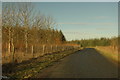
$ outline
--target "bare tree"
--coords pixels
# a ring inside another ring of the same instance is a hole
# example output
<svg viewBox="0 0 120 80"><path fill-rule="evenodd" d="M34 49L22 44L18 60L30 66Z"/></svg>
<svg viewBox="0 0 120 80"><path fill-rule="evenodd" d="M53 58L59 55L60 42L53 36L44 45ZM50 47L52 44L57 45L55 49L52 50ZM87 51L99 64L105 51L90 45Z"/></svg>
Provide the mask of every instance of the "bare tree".
<svg viewBox="0 0 120 80"><path fill-rule="evenodd" d="M16 20L15 19L16 14L15 11L15 6L10 4L9 5L3 6L3 10L2 15L3 13L2 19L3 25L2 26L6 28L8 28L8 53L10 54L11 53L13 57L14 55L14 46L13 41L14 29L12 27L16 26L15 25ZM12 58L12 61L14 61L14 58Z"/></svg>
<svg viewBox="0 0 120 80"><path fill-rule="evenodd" d="M49 16L45 18L46 27L49 29L52 29L55 25L56 24L53 18L54 17Z"/></svg>
<svg viewBox="0 0 120 80"><path fill-rule="evenodd" d="M21 26L22 24L25 29L25 46L26 52L27 54L28 42L28 29L31 25L32 21L34 15L32 13L33 9L33 5L32 7L31 3L20 3L19 6L19 12L20 14Z"/></svg>
<svg viewBox="0 0 120 80"><path fill-rule="evenodd" d="M2 10L3 8L2 13L3 14L2 19L3 25L1 26L5 26L3 27L8 28L8 53L10 54L11 45L10 47L11 41L11 32L12 20L11 21L12 18L11 13L11 9L10 5L6 5L8 6L3 6ZM8 27L9 26L11 27Z"/></svg>
<svg viewBox="0 0 120 80"><path fill-rule="evenodd" d="M4 3L3 6L2 20L3 24L3 31L2 31L4 36L2 37L3 41L7 46L6 48L9 54L12 55L13 62L17 60L14 60L14 53L16 53L18 51L28 53L31 51L31 53L33 53L39 51L39 47L44 44L45 45L50 45L52 46L51 49L54 47L50 44L56 44L62 40L60 35L59 31L58 31L54 29L55 25L56 25L54 20L53 17L49 16L45 17L47 16L43 15L34 8L33 4L29 3ZM4 51L6 51L5 48Z"/></svg>

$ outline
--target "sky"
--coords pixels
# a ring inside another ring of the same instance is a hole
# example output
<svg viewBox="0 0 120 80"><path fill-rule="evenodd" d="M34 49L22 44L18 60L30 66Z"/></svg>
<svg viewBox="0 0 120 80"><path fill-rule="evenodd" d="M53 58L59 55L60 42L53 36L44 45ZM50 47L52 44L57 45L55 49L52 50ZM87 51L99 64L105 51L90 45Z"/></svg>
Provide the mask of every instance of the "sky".
<svg viewBox="0 0 120 80"><path fill-rule="evenodd" d="M119 0L0 0L0 1L5 2L119 2Z"/></svg>
<svg viewBox="0 0 120 80"><path fill-rule="evenodd" d="M107 37L111 37L118 36L118 3L116 2L36 2L38 3L34 3L38 11L39 9L42 14L43 14L52 16L55 20L56 22L59 26L55 27L59 30L63 30L62 31L65 36L67 40L86 39L94 38Z"/></svg>
<svg viewBox="0 0 120 80"><path fill-rule="evenodd" d="M118 36L118 3L116 2L33 2L34 5L36 10L40 11L43 14L47 16L51 16L53 17L55 21L58 26L55 27L55 29L62 30L62 31L65 36L67 40L86 39L94 38L107 37L111 37Z"/></svg>

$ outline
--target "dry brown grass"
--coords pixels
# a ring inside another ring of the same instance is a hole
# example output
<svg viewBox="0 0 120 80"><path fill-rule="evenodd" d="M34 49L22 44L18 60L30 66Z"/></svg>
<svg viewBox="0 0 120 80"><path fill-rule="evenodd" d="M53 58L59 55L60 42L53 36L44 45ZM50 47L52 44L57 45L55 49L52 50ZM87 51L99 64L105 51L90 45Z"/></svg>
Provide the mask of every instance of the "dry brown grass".
<svg viewBox="0 0 120 80"><path fill-rule="evenodd" d="M70 49L72 50L68 50L61 52L54 53L50 54L47 54L43 56L39 57L38 58L29 60L15 65L11 64L5 65L2 67L4 68L3 71L3 76L7 76L13 78L13 79L16 78L28 78L35 75L37 73L42 69L53 64L55 62L62 58L64 58L64 57L69 55L70 54L76 52L74 51L78 51L78 49ZM9 67L10 66L12 67Z"/></svg>
<svg viewBox="0 0 120 80"><path fill-rule="evenodd" d="M100 53L111 61L116 64L118 64L118 62L120 62L119 58L118 60L118 54L119 56L118 51L118 47L108 46L100 46L98 47L99 46L95 47L99 52L100 50Z"/></svg>
<svg viewBox="0 0 120 80"><path fill-rule="evenodd" d="M73 49L74 47L66 45L57 45L57 48L56 45L52 45L52 47L51 49L51 45L46 45L44 51L43 50L43 45L37 45L39 46L34 46L33 52L30 46L28 49L28 51L29 52L25 53L25 50L21 50L21 49L17 51L16 49L13 54L12 52L10 53L7 52L9 51L3 51L2 56L2 64L13 63L13 62L20 63L23 61L28 60L32 58L36 58L40 56L42 56L46 54L52 53L60 51L64 51L69 49Z"/></svg>

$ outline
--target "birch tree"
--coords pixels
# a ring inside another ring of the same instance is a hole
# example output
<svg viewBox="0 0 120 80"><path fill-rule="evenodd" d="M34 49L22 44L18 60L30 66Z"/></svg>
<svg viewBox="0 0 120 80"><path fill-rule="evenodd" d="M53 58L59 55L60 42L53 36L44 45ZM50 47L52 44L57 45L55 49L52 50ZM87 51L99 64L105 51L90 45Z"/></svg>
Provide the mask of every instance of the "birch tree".
<svg viewBox="0 0 120 80"><path fill-rule="evenodd" d="M33 17L32 10L33 12L33 5L32 7L31 3L20 3L19 6L19 12L20 14L21 26L22 24L25 29L25 36L24 34L25 40L25 46L26 52L27 54L28 44L28 30L31 25Z"/></svg>

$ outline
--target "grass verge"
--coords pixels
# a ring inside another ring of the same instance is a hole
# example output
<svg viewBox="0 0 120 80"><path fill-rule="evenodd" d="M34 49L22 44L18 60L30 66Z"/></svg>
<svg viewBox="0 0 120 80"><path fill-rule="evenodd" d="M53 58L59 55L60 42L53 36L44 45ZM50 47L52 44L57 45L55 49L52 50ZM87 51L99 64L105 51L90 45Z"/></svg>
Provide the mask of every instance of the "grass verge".
<svg viewBox="0 0 120 80"><path fill-rule="evenodd" d="M11 64L6 65L4 66L3 64L3 76L7 76L11 79L20 79L29 78L33 76L37 73L41 71L39 70L41 70L51 65L53 65L54 62L59 60L79 50L77 49L72 50L74 49L66 51L54 53L45 55L41 57L35 58L37 59L32 59L21 63L19 64L13 64L15 65Z"/></svg>
<svg viewBox="0 0 120 80"><path fill-rule="evenodd" d="M119 62L120 64L120 60L118 58L118 52L114 50L113 50L109 47L96 47L94 48L98 51L105 57L110 61L117 65L118 65Z"/></svg>

